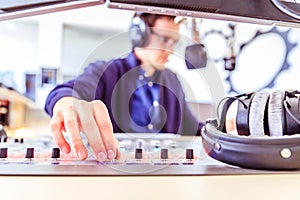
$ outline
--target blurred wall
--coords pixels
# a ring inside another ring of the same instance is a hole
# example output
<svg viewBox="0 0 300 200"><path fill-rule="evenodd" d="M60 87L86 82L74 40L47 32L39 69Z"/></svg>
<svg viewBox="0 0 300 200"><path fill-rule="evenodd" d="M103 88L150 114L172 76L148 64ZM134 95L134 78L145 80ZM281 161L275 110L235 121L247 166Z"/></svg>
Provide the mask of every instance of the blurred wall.
<svg viewBox="0 0 300 200"><path fill-rule="evenodd" d="M127 32L133 12L129 11L108 9L104 6L97 6L86 8L69 11L0 22L0 81L14 88L22 93L26 93L25 74L35 74L35 100L42 109L45 98L54 85L78 75L89 62L99 59L107 60L125 55L131 49L127 36ZM256 25L239 23L234 25L234 31L232 27L232 22L198 19L198 29L202 43L205 44L210 62L218 73L208 79L215 79L215 83L221 81L226 94L234 94L263 89L282 89L293 88L300 89L300 81L296 74L300 74L299 59L300 51L299 47L300 37L299 29ZM199 74L199 70L187 70L182 58L172 56L167 66L176 72L182 81L188 100L192 102L201 102L208 103L211 99L211 85L207 84ZM225 63L224 58L230 56L230 44L236 59L236 65L233 71L224 70ZM43 68L46 76L56 76L55 81L43 83ZM182 29L182 35L188 35L187 30Z"/></svg>

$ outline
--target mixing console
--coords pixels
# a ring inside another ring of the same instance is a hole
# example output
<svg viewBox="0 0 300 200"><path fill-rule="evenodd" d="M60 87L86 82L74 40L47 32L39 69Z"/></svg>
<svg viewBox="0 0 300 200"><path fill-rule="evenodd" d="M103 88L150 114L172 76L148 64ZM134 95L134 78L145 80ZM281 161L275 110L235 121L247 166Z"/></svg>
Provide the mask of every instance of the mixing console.
<svg viewBox="0 0 300 200"><path fill-rule="evenodd" d="M109 161L101 163L96 161L90 148L87 142L85 142L89 152L89 157L85 160L78 160L73 151L69 154L63 154L55 145L51 136L40 138L1 138L0 145L0 175L179 175L224 174L234 174L265 173L267 172L255 170L249 170L227 165L212 159L202 149L201 137L182 136L171 134L144 134L116 133L116 137L119 141L121 156L120 160Z"/></svg>

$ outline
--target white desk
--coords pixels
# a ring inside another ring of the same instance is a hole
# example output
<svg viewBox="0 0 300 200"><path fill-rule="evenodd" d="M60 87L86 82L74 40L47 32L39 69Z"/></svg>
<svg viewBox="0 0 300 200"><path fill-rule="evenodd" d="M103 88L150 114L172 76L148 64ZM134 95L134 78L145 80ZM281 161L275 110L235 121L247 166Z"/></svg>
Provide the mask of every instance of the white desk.
<svg viewBox="0 0 300 200"><path fill-rule="evenodd" d="M1 187L0 194L1 199L6 200L37 200L70 199L74 200L103 199L149 199L153 200L164 199L170 199L175 200L180 199L215 200L231 200L235 199L240 200L300 200L300 174L290 174L284 175L261 175L205 176L146 176L135 176L131 177L127 176L117 177L71 177L57 176L59 177L47 176L43 177L39 176L4 176L0 177L0 183Z"/></svg>

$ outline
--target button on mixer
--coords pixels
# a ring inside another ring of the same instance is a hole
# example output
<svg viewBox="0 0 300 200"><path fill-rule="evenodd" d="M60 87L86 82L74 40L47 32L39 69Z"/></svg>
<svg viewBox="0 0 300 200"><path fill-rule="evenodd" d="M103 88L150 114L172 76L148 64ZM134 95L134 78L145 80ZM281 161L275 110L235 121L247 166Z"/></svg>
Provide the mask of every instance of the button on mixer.
<svg viewBox="0 0 300 200"><path fill-rule="evenodd" d="M143 154L142 156L143 152L143 149L141 148L136 148L135 151L135 159L142 159L143 158Z"/></svg>
<svg viewBox="0 0 300 200"><path fill-rule="evenodd" d="M164 148L162 149L161 150L161 159L168 159L168 149Z"/></svg>
<svg viewBox="0 0 300 200"><path fill-rule="evenodd" d="M193 149L186 149L186 159L194 159L194 156Z"/></svg>
<svg viewBox="0 0 300 200"><path fill-rule="evenodd" d="M34 148L28 148L27 147L26 152L25 158L34 158Z"/></svg>
<svg viewBox="0 0 300 200"><path fill-rule="evenodd" d="M7 142L7 137L5 137L1 140L5 143Z"/></svg>
<svg viewBox="0 0 300 200"><path fill-rule="evenodd" d="M1 148L0 151L0 158L7 158L7 153L8 149L6 148Z"/></svg>
<svg viewBox="0 0 300 200"><path fill-rule="evenodd" d="M60 149L58 148L53 148L52 151L52 156L51 157L55 159L58 158L60 158Z"/></svg>

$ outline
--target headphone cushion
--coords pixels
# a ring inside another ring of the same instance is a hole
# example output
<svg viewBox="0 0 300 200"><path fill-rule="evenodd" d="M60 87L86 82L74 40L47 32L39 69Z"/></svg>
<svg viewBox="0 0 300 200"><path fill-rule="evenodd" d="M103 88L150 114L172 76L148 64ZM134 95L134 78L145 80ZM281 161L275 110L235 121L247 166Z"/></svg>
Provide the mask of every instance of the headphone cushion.
<svg viewBox="0 0 300 200"><path fill-rule="evenodd" d="M286 131L284 134L289 135L300 133L300 126L297 120L299 121L300 116L299 103L299 97L295 96L293 97L286 97L286 100L290 106L291 107L286 108L285 106L284 111L284 113L283 113L285 117ZM285 109L289 109L290 112L289 112Z"/></svg>
<svg viewBox="0 0 300 200"><path fill-rule="evenodd" d="M143 47L147 45L150 32L149 28L147 24L140 16L137 16L132 19L129 30L129 37L133 46L136 47Z"/></svg>
<svg viewBox="0 0 300 200"><path fill-rule="evenodd" d="M247 98L247 99L242 100L243 102L242 104L239 100L238 103L238 108L236 116L236 126L238 134L239 135L243 135L248 136L250 135L248 123L249 121L249 105L251 101L251 98ZM244 106L243 103L246 105L248 106L246 107Z"/></svg>
<svg viewBox="0 0 300 200"><path fill-rule="evenodd" d="M264 136L265 134L265 122L266 112L265 112L267 104L269 97L269 93L266 91L260 91L256 93L255 93L250 104L249 113L249 131L251 136Z"/></svg>
<svg viewBox="0 0 300 200"><path fill-rule="evenodd" d="M283 134L283 121L284 123L283 116L283 92L278 90L276 90L271 93L268 105L268 118L269 132L270 136L282 136Z"/></svg>

